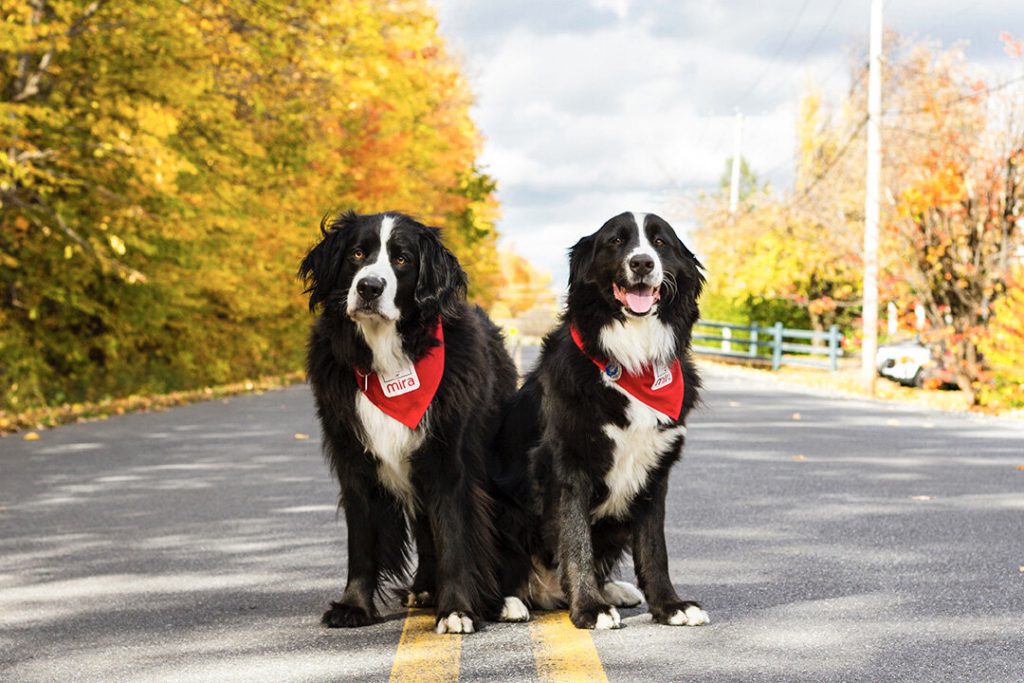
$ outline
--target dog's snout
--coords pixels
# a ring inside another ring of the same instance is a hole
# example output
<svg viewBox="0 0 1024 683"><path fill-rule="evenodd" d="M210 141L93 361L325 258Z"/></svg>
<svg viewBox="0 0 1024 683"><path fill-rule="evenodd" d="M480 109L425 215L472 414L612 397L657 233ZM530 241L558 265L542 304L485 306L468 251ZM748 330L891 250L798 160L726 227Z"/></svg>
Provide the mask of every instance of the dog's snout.
<svg viewBox="0 0 1024 683"><path fill-rule="evenodd" d="M639 254L632 256L629 260L629 269L639 277L645 276L654 270L655 264L653 257L646 254Z"/></svg>
<svg viewBox="0 0 1024 683"><path fill-rule="evenodd" d="M385 287L385 282L383 278L368 276L359 280L356 286L357 292L364 301L369 302L378 298L382 293Z"/></svg>

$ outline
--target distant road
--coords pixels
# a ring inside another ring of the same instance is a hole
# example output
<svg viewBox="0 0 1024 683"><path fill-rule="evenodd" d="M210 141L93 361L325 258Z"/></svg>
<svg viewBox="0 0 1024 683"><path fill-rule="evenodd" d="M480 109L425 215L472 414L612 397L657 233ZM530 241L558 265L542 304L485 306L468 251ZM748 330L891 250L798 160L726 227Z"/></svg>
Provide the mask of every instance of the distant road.
<svg viewBox="0 0 1024 683"><path fill-rule="evenodd" d="M318 615L342 587L345 561L344 526L335 513L336 489L323 462L307 386L43 431L39 441L0 438L0 681L74 681L387 681L397 661L396 673L434 670L469 681L535 681L573 669L591 680L632 681L1023 681L1024 673L1024 475L1024 427L1020 423L950 415L865 401L831 399L709 369L705 408L692 417L685 460L673 475L667 527L671 574L685 597L699 599L711 614L711 626L687 629L654 626L643 609L625 610L623 630L589 634L565 628L557 612L529 625L498 623L471 637L433 637L421 616L407 620L396 604L386 606L387 621L367 629L342 631L319 628Z"/></svg>

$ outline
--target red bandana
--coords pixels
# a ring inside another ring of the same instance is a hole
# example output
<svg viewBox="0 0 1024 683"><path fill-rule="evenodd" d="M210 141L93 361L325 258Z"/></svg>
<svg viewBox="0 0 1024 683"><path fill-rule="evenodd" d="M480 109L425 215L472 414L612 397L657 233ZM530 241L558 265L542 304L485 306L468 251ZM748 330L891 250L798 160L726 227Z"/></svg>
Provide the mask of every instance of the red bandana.
<svg viewBox="0 0 1024 683"><path fill-rule="evenodd" d="M684 394L684 381L679 360L675 358L670 366L645 367L640 373L627 373L617 362L597 359L586 353L579 333L575 326L570 326L571 336L576 345L607 377L615 382L618 387L649 407L675 420L679 418L682 409Z"/></svg>
<svg viewBox="0 0 1024 683"><path fill-rule="evenodd" d="M361 391L378 409L411 429L416 429L435 395L444 371L444 340L441 320L439 319L433 335L439 344L433 347L421 358L411 366L407 367L388 377L380 377L377 372L362 373L359 369L355 370L356 379Z"/></svg>

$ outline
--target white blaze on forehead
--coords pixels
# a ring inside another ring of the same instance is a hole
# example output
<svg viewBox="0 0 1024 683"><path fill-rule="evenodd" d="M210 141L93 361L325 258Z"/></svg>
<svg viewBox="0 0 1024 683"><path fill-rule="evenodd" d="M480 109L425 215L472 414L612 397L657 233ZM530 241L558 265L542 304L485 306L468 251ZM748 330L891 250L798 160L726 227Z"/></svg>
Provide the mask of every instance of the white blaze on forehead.
<svg viewBox="0 0 1024 683"><path fill-rule="evenodd" d="M638 245L625 256L624 268L630 281L634 282L634 276L629 267L630 258L641 254L650 256L654 262L654 268L648 276L648 282L655 287L660 286L663 276L663 270L660 258L655 249L648 239L644 227L647 214L632 212L631 215L637 225Z"/></svg>
<svg viewBox="0 0 1024 683"><path fill-rule="evenodd" d="M381 254L387 257L387 251L386 247L393 229L395 220L393 216L387 215L383 216L379 230L380 240L380 249L377 256L376 262L380 261Z"/></svg>
<svg viewBox="0 0 1024 683"><path fill-rule="evenodd" d="M644 226L647 214L643 213L631 212L631 216L632 216L636 224L642 239L644 238Z"/></svg>
<svg viewBox="0 0 1024 683"><path fill-rule="evenodd" d="M397 292L397 277L392 266L388 253L387 248L395 223L395 216L383 215L379 229L380 246L373 261L367 261L354 275L349 291L347 301L348 313L353 314L360 304L357 285L360 280L367 277L377 277L382 279L385 284L384 290L376 301L377 312L387 321L397 321L400 315L396 302Z"/></svg>

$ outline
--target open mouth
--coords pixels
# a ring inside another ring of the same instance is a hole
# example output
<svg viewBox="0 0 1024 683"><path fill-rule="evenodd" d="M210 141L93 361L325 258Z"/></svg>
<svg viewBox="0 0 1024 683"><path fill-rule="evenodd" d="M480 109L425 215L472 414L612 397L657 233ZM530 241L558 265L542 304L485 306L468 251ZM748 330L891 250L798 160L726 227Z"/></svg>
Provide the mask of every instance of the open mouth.
<svg viewBox="0 0 1024 683"><path fill-rule="evenodd" d="M647 314L660 299L660 288L656 288L646 285L635 285L625 288L620 287L613 282L613 294L616 299L631 312L640 315Z"/></svg>

